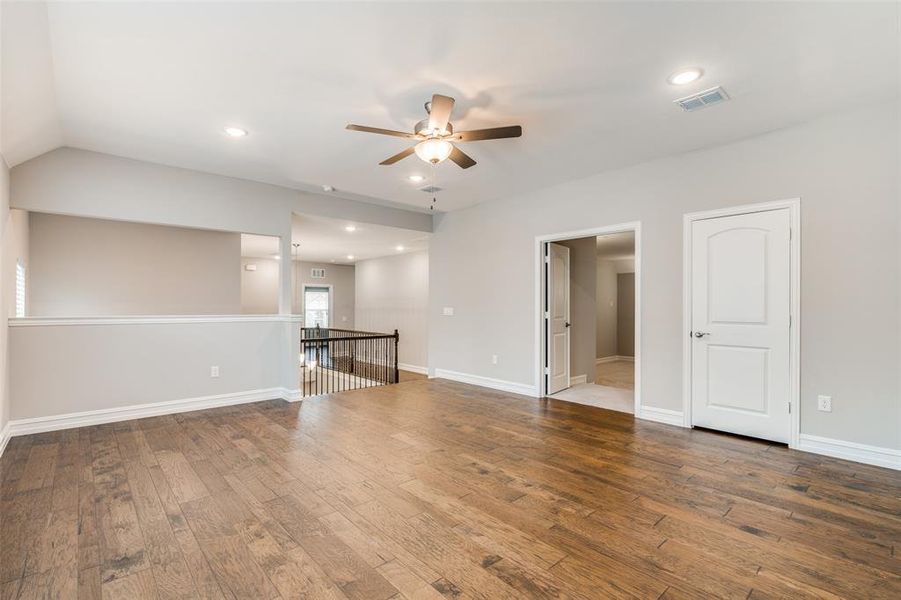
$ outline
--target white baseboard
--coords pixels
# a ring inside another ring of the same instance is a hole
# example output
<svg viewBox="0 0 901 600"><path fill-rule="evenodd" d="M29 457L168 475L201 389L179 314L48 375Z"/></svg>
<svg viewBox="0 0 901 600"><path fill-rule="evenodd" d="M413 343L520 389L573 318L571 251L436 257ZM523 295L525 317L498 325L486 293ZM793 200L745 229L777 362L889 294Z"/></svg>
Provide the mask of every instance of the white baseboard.
<svg viewBox="0 0 901 600"><path fill-rule="evenodd" d="M886 468L901 470L901 450L874 446L806 434L801 434L799 439L798 450Z"/></svg>
<svg viewBox="0 0 901 600"><path fill-rule="evenodd" d="M0 431L0 458L3 454L11 436L10 431L10 423L7 423Z"/></svg>
<svg viewBox="0 0 901 600"><path fill-rule="evenodd" d="M289 402L296 402L301 400L302 398L300 389L281 388L281 398Z"/></svg>
<svg viewBox="0 0 901 600"><path fill-rule="evenodd" d="M441 378L507 392L515 394L519 394L534 397L540 397L535 386L480 376L462 373L441 369L435 369L433 378Z"/></svg>
<svg viewBox="0 0 901 600"><path fill-rule="evenodd" d="M625 356L615 355L613 356L602 357L596 359L596 364L601 364L610 362L621 361L627 361L634 362L634 356Z"/></svg>
<svg viewBox="0 0 901 600"><path fill-rule="evenodd" d="M10 437L136 419L268 400L277 399L286 399L286 391L289 395L296 391L283 388L270 388L235 393L215 395L155 403L151 403L50 416L11 420L7 427ZM296 390L298 398L300 390Z"/></svg>
<svg viewBox="0 0 901 600"><path fill-rule="evenodd" d="M403 363L398 363L398 369L406 371L426 375L428 375L428 368L426 367L409 364Z"/></svg>
<svg viewBox="0 0 901 600"><path fill-rule="evenodd" d="M684 427L684 421L683 412L666 409L647 406L641 406L640 411L639 418L675 426Z"/></svg>
<svg viewBox="0 0 901 600"><path fill-rule="evenodd" d="M578 385L587 383L587 375L581 374L570 378L569 382L570 386Z"/></svg>

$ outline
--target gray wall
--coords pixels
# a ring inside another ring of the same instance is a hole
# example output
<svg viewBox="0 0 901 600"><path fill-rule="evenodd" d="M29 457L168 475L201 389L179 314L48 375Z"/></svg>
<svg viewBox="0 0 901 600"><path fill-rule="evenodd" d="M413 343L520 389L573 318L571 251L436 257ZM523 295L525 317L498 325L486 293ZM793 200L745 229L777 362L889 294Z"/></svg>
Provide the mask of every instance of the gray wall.
<svg viewBox="0 0 901 600"><path fill-rule="evenodd" d="M10 328L11 360L12 419L58 415L281 387L286 383L282 373L281 355L285 348L285 329L280 322L213 322L201 323L30 326ZM210 378L210 368L213 364L220 367L220 378Z"/></svg>
<svg viewBox="0 0 901 600"><path fill-rule="evenodd" d="M277 321L185 324L155 323L110 326L18 327L10 338L10 355L17 355L15 371L10 371L12 388L19 390L12 398L11 412L21 418L86 410L129 406L139 399L147 402L240 392L276 385L290 389L297 388L298 326L286 318ZM352 201L329 195L307 193L280 187L69 148L61 148L16 166L10 173L10 199L12 206L37 212L280 236L282 254L290 254L292 211L431 232L431 215ZM79 369L62 368L53 378L46 377L63 358L54 349L56 344L68 350L79 348ZM225 364L221 378L209 378L209 365L224 365L223 352L228 351L229 364L242 365L240 373ZM280 311L284 316L291 310L291 285L280 288ZM171 349L182 337L190 341L188 356ZM108 367L121 365L122 377ZM97 393L109 386L114 394ZM290 275L290 263L282 269ZM8 328L0 327L5 337Z"/></svg>
<svg viewBox="0 0 901 600"><path fill-rule="evenodd" d="M899 107L895 103L867 107L724 146L663 159L570 182L436 217L431 249L430 367L535 385L535 236L635 221L642 222L642 402L648 406L682 410L682 219L686 212L797 197L802 197L801 268L801 432L887 448L900 448L901 403L899 399L899 183ZM816 411L816 394L833 395L833 413ZM497 352L500 364L491 366L481 354ZM455 317L442 317L442 306L455 306ZM472 352L473 339L481 339L481 352Z"/></svg>
<svg viewBox="0 0 901 600"><path fill-rule="evenodd" d="M274 259L250 258L242 257L240 263L240 290L241 314L278 314L279 282L279 262ZM249 271L244 267L248 265L254 265L256 270Z"/></svg>
<svg viewBox="0 0 901 600"><path fill-rule="evenodd" d="M357 262L356 268L356 322L359 329L370 331L391 332L397 329L400 334L398 354L400 363L409 366L425 368L428 364L428 321L427 314L429 299L429 252L415 252Z"/></svg>
<svg viewBox="0 0 901 600"><path fill-rule="evenodd" d="M559 242L570 249L570 315L572 323L570 337L570 370L571 378L586 374L587 382L593 383L595 378L597 318L597 248L596 236Z"/></svg>
<svg viewBox="0 0 901 600"><path fill-rule="evenodd" d="M0 280L0 321L0 444L3 443L5 428L10 418L9 365L7 316L10 309L8 305L10 296L8 291L11 284L9 280L11 251L8 246L9 196L9 171L4 158L0 153L0 266L3 270Z"/></svg>
<svg viewBox="0 0 901 600"><path fill-rule="evenodd" d="M332 300L334 312L332 326L343 328L354 328L355 277L353 265L339 265L328 263L318 263L303 261L294 261L294 282L292 312L296 314L303 314L302 298L304 285L332 285ZM279 260L264 258L241 258L241 306L243 314L278 314ZM311 268L323 268L327 271L325 278L311 278ZM255 271L247 271L244 267L248 264L253 264L257 267Z"/></svg>
<svg viewBox="0 0 901 600"><path fill-rule="evenodd" d="M431 215L342 199L333 195L313 194L277 186L183 169L72 148L60 148L16 166L11 173L11 206L38 212L64 214L272 235L290 235L290 214L294 212L431 232Z"/></svg>
<svg viewBox="0 0 901 600"><path fill-rule="evenodd" d="M634 356L635 300L634 292L635 278L635 273L618 273L616 289L617 295L616 308L616 355L621 356Z"/></svg>
<svg viewBox="0 0 901 600"><path fill-rule="evenodd" d="M240 234L33 213L30 219L30 313L35 316L238 314L240 310Z"/></svg>
<svg viewBox="0 0 901 600"><path fill-rule="evenodd" d="M294 313L303 314L303 285L332 285L332 308L334 312L331 325L334 327L351 329L355 328L355 265L340 265L328 263L319 263L304 261L297 261L295 265L297 288L294 300ZM326 272L325 278L315 279L311 277L311 268L324 268Z"/></svg>
<svg viewBox="0 0 901 600"><path fill-rule="evenodd" d="M617 278L616 265L613 261L597 258L597 285L596 292L597 304L596 358L603 358L617 355Z"/></svg>

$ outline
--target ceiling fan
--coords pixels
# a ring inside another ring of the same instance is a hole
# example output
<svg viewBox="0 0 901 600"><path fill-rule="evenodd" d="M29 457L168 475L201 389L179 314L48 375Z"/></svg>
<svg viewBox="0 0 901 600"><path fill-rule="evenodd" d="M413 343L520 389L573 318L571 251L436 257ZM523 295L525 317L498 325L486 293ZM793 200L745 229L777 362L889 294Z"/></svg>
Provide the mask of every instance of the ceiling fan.
<svg viewBox="0 0 901 600"><path fill-rule="evenodd" d="M455 102L453 98L435 93L430 102L425 103L428 118L418 122L411 133L352 124L346 125L348 130L367 132L416 140L416 144L381 162L380 165L391 165L409 156L414 153L425 162L437 164L448 158L462 168L466 169L475 165L476 161L456 147L453 142L466 142L519 137L523 134L520 125L455 132L452 124L449 120Z"/></svg>

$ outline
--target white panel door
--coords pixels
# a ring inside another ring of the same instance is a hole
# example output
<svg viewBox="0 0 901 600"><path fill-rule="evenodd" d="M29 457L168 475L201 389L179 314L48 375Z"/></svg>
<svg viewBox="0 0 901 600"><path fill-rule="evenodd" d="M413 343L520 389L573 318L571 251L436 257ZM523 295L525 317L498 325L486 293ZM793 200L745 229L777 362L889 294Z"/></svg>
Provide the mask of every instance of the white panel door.
<svg viewBox="0 0 901 600"><path fill-rule="evenodd" d="M780 442L788 442L790 438L790 279L791 269L789 208L769 211L700 220L692 222L691 272L692 360L692 425L705 427Z"/></svg>
<svg viewBox="0 0 901 600"><path fill-rule="evenodd" d="M570 365L570 257L569 248L556 243L549 243L548 273L548 394L552 394L569 387Z"/></svg>

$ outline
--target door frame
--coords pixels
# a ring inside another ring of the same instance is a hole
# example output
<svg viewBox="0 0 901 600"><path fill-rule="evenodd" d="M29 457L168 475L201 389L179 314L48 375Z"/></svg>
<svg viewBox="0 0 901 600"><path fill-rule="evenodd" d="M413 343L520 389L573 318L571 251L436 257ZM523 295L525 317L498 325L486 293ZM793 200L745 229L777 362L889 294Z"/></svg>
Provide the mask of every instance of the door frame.
<svg viewBox="0 0 901 600"><path fill-rule="evenodd" d="M306 322L306 300L305 295L307 288L329 288L329 324L327 328L333 328L334 304L334 284L329 284L303 283L301 291L301 313L303 320L303 327L310 327Z"/></svg>
<svg viewBox="0 0 901 600"><path fill-rule="evenodd" d="M547 339L544 324L544 296L547 286L543 247L548 243L617 233L634 232L635 240L635 323L634 332L635 340L634 373L634 415L641 418L641 350L643 344L641 334L642 313L641 308L641 221L632 221L623 223L580 230L540 235L535 237L535 282L534 309L535 319L534 342L535 356L534 371L536 379L535 389L539 397L545 397L547 393L547 383L545 378L544 368L547 351Z"/></svg>
<svg viewBox="0 0 901 600"><path fill-rule="evenodd" d="M800 436L800 340L801 318L800 287L801 198L742 205L689 213L683 215L683 423L685 427L692 428L692 356L693 344L690 336L691 328L692 284L692 224L696 221L729 216L735 216L788 208L790 217L790 316L789 349L791 425L789 447L798 448Z"/></svg>

